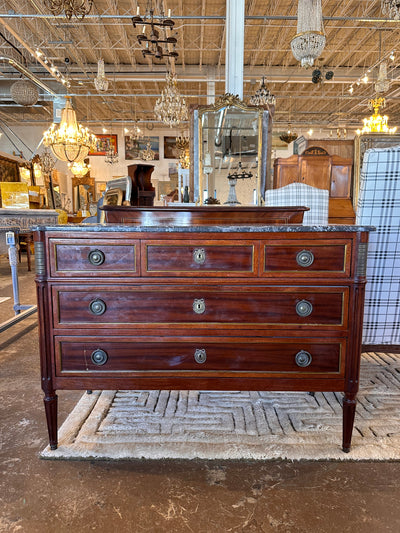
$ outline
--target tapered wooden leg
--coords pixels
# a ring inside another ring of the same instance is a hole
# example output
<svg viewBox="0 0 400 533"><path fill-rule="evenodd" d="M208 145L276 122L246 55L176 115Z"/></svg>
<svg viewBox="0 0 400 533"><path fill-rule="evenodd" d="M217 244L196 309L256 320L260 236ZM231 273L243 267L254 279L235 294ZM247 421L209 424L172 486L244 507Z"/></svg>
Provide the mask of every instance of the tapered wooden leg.
<svg viewBox="0 0 400 533"><path fill-rule="evenodd" d="M46 417L49 437L49 441L50 447L53 450L57 449L58 442L57 435L57 416L58 398L56 394L54 394L45 396L44 401Z"/></svg>
<svg viewBox="0 0 400 533"><path fill-rule="evenodd" d="M342 448L345 453L349 453L351 446L351 441L354 422L356 407L357 402L355 393L345 393L343 401L343 437Z"/></svg>

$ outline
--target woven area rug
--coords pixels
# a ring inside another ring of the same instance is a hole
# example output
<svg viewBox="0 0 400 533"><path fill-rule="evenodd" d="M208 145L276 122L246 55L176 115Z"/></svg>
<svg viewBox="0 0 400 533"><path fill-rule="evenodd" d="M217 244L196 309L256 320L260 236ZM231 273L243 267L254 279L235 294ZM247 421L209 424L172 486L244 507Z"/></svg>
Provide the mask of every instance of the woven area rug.
<svg viewBox="0 0 400 533"><path fill-rule="evenodd" d="M151 391L107 391L84 394L59 431L59 448L53 452L47 447L40 456L47 459L124 459L135 458L158 459L164 458L205 459L298 459L381 460L400 459L400 355L385 353L367 353L362 356L361 381L351 452L346 454L341 451L342 421L342 393L316 393L314 397L307 393L291 392Z"/></svg>

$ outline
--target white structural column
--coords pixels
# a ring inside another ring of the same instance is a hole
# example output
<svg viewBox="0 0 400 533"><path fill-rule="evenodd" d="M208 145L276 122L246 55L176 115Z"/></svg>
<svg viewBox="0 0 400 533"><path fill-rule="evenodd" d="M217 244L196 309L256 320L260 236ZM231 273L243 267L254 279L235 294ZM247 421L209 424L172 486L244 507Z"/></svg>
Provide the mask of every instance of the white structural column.
<svg viewBox="0 0 400 533"><path fill-rule="evenodd" d="M226 56L225 79L225 92L237 95L243 100L243 73L244 51L244 31L245 9L245 0L226 0Z"/></svg>

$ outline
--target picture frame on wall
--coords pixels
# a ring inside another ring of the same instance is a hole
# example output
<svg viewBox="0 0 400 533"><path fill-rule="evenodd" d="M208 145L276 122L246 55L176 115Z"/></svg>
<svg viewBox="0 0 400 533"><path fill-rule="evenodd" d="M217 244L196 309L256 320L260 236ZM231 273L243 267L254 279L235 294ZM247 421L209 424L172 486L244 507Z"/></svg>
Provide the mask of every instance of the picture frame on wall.
<svg viewBox="0 0 400 533"><path fill-rule="evenodd" d="M100 199L103 194L105 193L106 189L107 182L103 181L96 181L95 184L95 191L96 201Z"/></svg>
<svg viewBox="0 0 400 533"><path fill-rule="evenodd" d="M176 145L176 137L171 136L167 136L165 137L164 138L164 158L167 159L179 159L179 151Z"/></svg>
<svg viewBox="0 0 400 533"><path fill-rule="evenodd" d="M90 150L88 156L105 156L107 152L110 148L113 148L115 153L118 153L118 140L116 134L95 134L97 139L96 143L96 147L94 150Z"/></svg>
<svg viewBox="0 0 400 533"><path fill-rule="evenodd" d="M150 146L154 154L153 160L160 160L159 147L159 136L151 136L136 140L132 140L130 136L125 136L125 160L141 160L141 152L146 149L148 141L150 142Z"/></svg>

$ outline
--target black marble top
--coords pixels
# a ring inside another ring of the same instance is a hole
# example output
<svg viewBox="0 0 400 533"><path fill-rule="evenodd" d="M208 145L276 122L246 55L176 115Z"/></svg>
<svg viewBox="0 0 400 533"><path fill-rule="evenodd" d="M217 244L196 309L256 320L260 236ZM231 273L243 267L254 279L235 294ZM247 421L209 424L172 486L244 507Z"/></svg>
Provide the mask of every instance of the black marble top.
<svg viewBox="0 0 400 533"><path fill-rule="evenodd" d="M171 225L149 226L141 226L133 224L68 224L55 226L45 225L39 225L33 228L34 231L38 230L42 231L81 232L153 232L170 233L174 232L183 233L228 233L232 232L255 233L298 232L364 232L375 231L375 227L371 226L345 225L318 225L310 226L290 224L284 225L277 224L273 225L225 225L203 226L175 226Z"/></svg>

